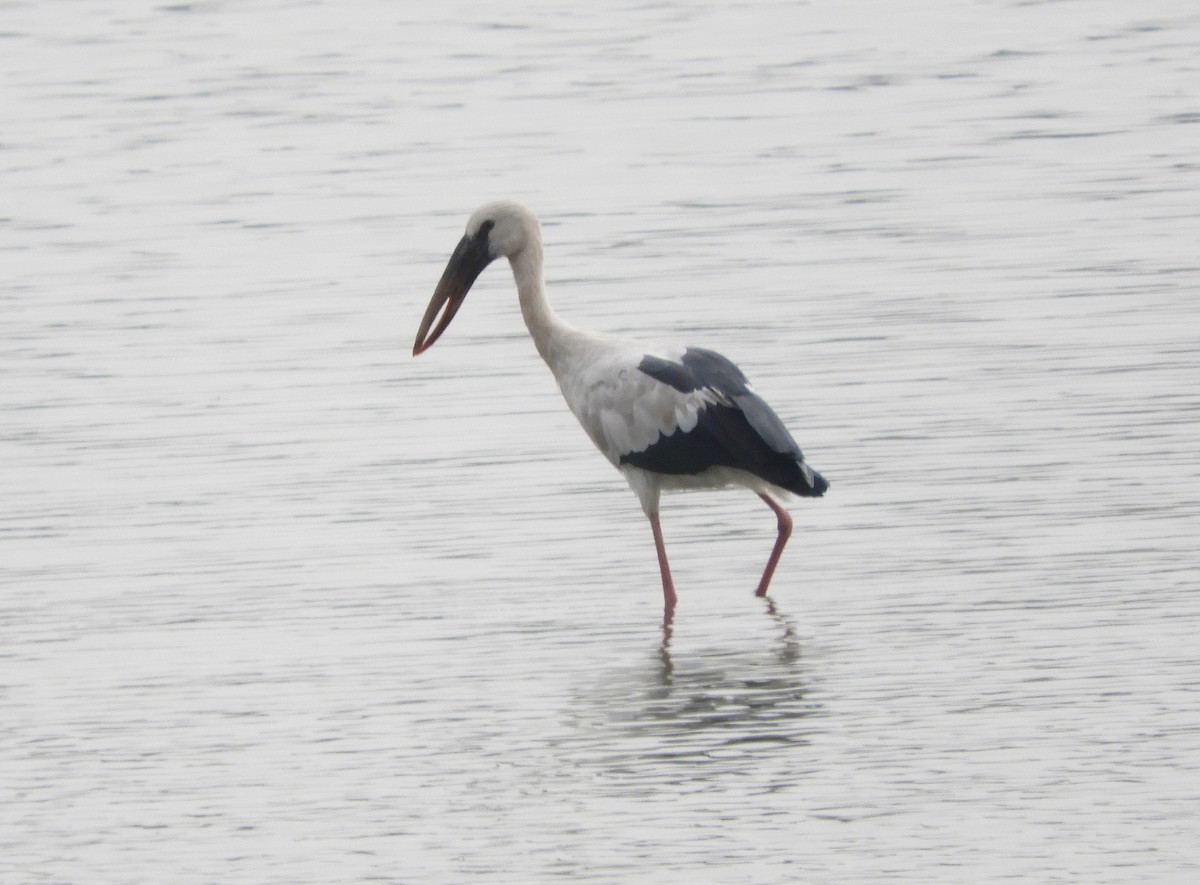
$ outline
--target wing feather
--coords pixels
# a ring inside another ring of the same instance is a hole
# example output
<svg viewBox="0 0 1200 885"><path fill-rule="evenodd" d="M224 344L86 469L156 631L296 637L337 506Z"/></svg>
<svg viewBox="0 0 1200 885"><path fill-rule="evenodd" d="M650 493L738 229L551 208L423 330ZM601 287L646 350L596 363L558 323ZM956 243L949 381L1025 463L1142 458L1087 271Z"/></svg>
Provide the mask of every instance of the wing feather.
<svg viewBox="0 0 1200 885"><path fill-rule="evenodd" d="M798 494L822 494L827 483L808 467L796 442L769 406L753 392L739 367L713 351L691 348L650 353L631 345L627 347L598 347L557 376L566 401L595 445L615 466L631 465L659 473L696 475L714 467L731 467L744 470Z"/></svg>

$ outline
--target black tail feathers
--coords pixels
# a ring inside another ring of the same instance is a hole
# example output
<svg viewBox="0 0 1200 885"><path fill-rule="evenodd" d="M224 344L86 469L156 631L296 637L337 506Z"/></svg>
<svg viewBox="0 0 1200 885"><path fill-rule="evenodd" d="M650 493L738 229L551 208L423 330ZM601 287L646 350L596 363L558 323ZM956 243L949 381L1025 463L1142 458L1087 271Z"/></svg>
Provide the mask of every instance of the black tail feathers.
<svg viewBox="0 0 1200 885"><path fill-rule="evenodd" d="M800 476L795 483L787 487L789 491L804 497L822 497L829 487L829 482L820 474L801 460L798 465Z"/></svg>

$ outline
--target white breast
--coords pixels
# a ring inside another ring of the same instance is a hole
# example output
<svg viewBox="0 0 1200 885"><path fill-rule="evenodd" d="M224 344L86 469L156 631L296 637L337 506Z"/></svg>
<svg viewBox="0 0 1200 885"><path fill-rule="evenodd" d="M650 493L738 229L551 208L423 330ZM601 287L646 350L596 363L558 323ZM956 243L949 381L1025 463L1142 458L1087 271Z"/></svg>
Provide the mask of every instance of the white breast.
<svg viewBox="0 0 1200 885"><path fill-rule="evenodd" d="M615 465L619 466L621 455L646 449L664 435L669 435L677 430L689 431L696 426L699 412L714 399L712 393L704 391L683 393L641 372L637 367L647 354L674 361L679 360L685 349L681 347L651 348L618 339L589 335L585 341L576 341L570 353L551 365L566 402L598 449Z"/></svg>

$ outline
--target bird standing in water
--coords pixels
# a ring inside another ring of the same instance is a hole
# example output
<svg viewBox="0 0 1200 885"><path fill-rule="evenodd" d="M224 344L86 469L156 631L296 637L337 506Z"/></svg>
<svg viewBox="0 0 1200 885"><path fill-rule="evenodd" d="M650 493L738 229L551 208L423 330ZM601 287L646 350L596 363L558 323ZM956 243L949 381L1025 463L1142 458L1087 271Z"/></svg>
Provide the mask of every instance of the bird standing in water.
<svg viewBox="0 0 1200 885"><path fill-rule="evenodd" d="M830 484L806 463L801 450L775 413L753 390L737 365L712 350L682 346L649 347L634 341L573 328L557 315L547 299L543 276L543 247L540 224L534 212L515 202L502 201L486 204L469 217L466 232L452 254L420 324L413 351L415 357L434 344L450 324L475 280L496 258L508 257L515 279L523 318L538 351L556 378L566 402L595 445L624 476L639 499L652 528L662 580L665 610L669 618L677 600L658 518L661 491L741 485L757 493L776 515L778 535L755 593L764 596L792 530L791 516L779 501L790 494L820 498Z"/></svg>

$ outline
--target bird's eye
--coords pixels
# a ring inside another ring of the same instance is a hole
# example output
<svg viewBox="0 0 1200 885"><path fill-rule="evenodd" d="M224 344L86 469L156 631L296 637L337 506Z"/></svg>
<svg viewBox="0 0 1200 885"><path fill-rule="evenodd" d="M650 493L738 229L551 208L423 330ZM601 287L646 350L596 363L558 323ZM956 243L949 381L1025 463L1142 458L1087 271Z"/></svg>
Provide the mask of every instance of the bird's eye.
<svg viewBox="0 0 1200 885"><path fill-rule="evenodd" d="M488 219L482 223L476 235L478 238L486 238L495 225L494 220Z"/></svg>

